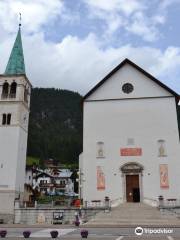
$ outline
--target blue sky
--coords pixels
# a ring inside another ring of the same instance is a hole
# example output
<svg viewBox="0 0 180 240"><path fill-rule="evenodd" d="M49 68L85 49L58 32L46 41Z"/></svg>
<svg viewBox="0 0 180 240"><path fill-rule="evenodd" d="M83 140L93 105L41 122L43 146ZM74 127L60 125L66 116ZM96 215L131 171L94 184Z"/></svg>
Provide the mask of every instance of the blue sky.
<svg viewBox="0 0 180 240"><path fill-rule="evenodd" d="M18 13L22 12L22 33L27 75L34 86L51 87L74 90L84 94L107 74L111 70L125 58L129 58L163 82L174 90L180 93L180 32L179 28L180 16L180 0L69 0L53 0L49 1L45 0L0 0L0 39L1 43L0 48L0 70L3 74L18 28Z"/></svg>

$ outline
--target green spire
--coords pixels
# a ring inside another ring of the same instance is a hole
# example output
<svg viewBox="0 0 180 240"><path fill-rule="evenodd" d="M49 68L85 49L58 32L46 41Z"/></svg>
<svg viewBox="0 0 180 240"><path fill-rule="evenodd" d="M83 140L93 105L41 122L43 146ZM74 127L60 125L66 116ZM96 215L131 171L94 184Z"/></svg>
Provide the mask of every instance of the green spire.
<svg viewBox="0 0 180 240"><path fill-rule="evenodd" d="M21 36L21 31L20 26L19 28L15 42L9 58L7 66L5 71L5 75L10 75L25 74L25 68L24 59L22 43Z"/></svg>

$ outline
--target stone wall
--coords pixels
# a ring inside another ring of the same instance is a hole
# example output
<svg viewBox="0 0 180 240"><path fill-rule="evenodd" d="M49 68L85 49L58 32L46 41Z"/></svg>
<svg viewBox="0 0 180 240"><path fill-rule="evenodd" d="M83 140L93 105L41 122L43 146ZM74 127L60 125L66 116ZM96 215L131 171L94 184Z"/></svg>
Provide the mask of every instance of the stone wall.
<svg viewBox="0 0 180 240"><path fill-rule="evenodd" d="M5 223L6 224L12 224L14 221L14 215L12 214L6 214L0 213L0 224L4 223L3 224Z"/></svg>
<svg viewBox="0 0 180 240"><path fill-rule="evenodd" d="M91 209L93 208L85 209L69 208L15 208L15 212L14 221L15 224L55 224L57 223L62 224L74 224L75 219L77 214L82 222L86 222L89 220L99 212L105 210L103 209ZM63 216L61 220L58 218L59 216ZM58 216L56 220L55 216Z"/></svg>

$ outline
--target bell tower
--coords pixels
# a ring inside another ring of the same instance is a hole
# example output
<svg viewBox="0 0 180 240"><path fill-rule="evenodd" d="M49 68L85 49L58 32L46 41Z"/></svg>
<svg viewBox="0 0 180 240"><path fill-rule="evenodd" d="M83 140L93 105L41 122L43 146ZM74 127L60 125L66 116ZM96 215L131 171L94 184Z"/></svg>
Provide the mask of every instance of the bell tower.
<svg viewBox="0 0 180 240"><path fill-rule="evenodd" d="M14 203L15 199L22 199L23 197L25 177L26 153L27 147L28 127L29 115L30 102L31 84L26 76L22 43L21 36L21 24L19 28L15 42L10 55L6 69L4 73L0 75L0 214L13 214L14 208Z"/></svg>

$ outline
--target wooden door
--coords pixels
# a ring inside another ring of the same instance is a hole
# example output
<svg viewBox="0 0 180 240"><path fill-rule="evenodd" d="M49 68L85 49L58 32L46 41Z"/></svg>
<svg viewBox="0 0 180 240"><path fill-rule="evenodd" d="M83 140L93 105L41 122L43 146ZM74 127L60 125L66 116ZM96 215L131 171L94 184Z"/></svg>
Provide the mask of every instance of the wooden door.
<svg viewBox="0 0 180 240"><path fill-rule="evenodd" d="M126 196L127 202L138 202L140 201L139 184L139 175L126 175Z"/></svg>

